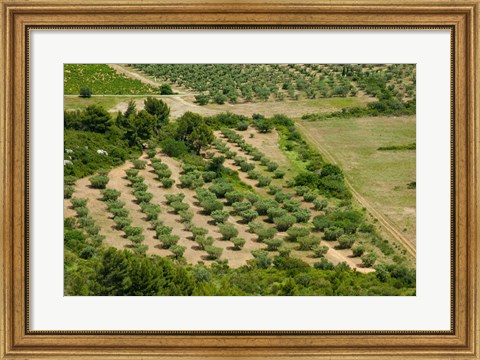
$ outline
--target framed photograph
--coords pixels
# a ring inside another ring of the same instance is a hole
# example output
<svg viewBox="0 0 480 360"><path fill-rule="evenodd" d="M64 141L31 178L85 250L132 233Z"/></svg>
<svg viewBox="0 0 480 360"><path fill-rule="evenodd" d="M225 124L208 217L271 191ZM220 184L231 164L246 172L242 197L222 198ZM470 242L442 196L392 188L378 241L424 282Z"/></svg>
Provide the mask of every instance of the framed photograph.
<svg viewBox="0 0 480 360"><path fill-rule="evenodd" d="M2 261L0 358L257 358L479 358L478 211L479 101L478 0L452 3L444 1L397 4L386 2L247 2L143 1L0 1L2 8L2 39L1 156Z"/></svg>

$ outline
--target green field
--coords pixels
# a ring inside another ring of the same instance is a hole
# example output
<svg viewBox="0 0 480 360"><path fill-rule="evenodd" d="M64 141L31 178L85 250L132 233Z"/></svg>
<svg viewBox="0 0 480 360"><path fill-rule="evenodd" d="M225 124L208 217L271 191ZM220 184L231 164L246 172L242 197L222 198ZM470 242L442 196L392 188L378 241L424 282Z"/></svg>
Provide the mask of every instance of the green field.
<svg viewBox="0 0 480 360"><path fill-rule="evenodd" d="M416 190L409 188L408 184L416 181L416 152L411 150L385 151L379 151L378 147L407 145L415 142L416 130L416 123L414 115L405 117L386 117L339 119L311 122L299 121L300 128L305 135L310 135L309 140L324 153L327 152L342 168L355 189L361 193L368 201L396 224L398 229L409 239L415 241L415 226Z"/></svg>
<svg viewBox="0 0 480 360"><path fill-rule="evenodd" d="M139 80L129 78L117 72L106 64L64 64L64 94L78 95L82 87L88 87L92 90L93 94L113 94L118 95L122 94L126 95L143 94L155 94L159 92L152 87L143 83Z"/></svg>

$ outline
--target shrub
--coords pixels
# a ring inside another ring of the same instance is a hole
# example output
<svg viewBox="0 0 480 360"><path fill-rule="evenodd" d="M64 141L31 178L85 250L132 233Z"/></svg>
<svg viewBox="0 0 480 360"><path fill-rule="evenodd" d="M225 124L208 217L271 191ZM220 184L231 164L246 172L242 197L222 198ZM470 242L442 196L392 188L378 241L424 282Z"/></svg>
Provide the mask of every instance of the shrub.
<svg viewBox="0 0 480 360"><path fill-rule="evenodd" d="M92 92L91 88L89 87L84 87L80 88L80 97L83 98L91 98Z"/></svg>
<svg viewBox="0 0 480 360"><path fill-rule="evenodd" d="M73 185L71 186L75 185L76 181L78 180L77 177L73 176L64 176L64 185Z"/></svg>
<svg viewBox="0 0 480 360"><path fill-rule="evenodd" d="M180 176L180 179L181 187L184 188L194 189L200 187L204 184L204 182L203 178L199 177L199 174L192 173Z"/></svg>
<svg viewBox="0 0 480 360"><path fill-rule="evenodd" d="M344 234L344 230L342 228L338 228L338 227L333 226L331 227L325 228L324 233L324 239L330 241L337 240L340 236Z"/></svg>
<svg viewBox="0 0 480 360"><path fill-rule="evenodd" d="M202 177L204 181L204 182L209 183L213 181L217 176L217 173L214 171L207 171L202 173Z"/></svg>
<svg viewBox="0 0 480 360"><path fill-rule="evenodd" d="M189 206L189 205L180 201L176 201L169 204L169 206L173 208L174 212L178 214L181 210L182 211L188 210Z"/></svg>
<svg viewBox="0 0 480 360"><path fill-rule="evenodd" d="M128 239L129 240L136 244L139 244L143 242L144 240L144 235L140 234L136 235L131 235L127 237Z"/></svg>
<svg viewBox="0 0 480 360"><path fill-rule="evenodd" d="M169 178L163 178L161 179L162 185L165 188L171 188L173 186L174 182L174 180Z"/></svg>
<svg viewBox="0 0 480 360"><path fill-rule="evenodd" d="M246 242L246 240L242 238L238 237L235 237L230 239L230 241L234 244L234 248L235 250L239 250L242 249Z"/></svg>
<svg viewBox="0 0 480 360"><path fill-rule="evenodd" d="M311 215L309 210L301 208L301 209L296 210L293 214L295 217L297 222L301 223L305 223L309 221Z"/></svg>
<svg viewBox="0 0 480 360"><path fill-rule="evenodd" d="M146 191L148 189L148 185L144 183L140 182L139 182L132 184L132 189L133 187L134 191Z"/></svg>
<svg viewBox="0 0 480 360"><path fill-rule="evenodd" d="M245 196L246 199L252 204L253 204L260 200L260 196L255 193L251 192L247 192Z"/></svg>
<svg viewBox="0 0 480 360"><path fill-rule="evenodd" d="M164 171L169 170L168 165L161 163L161 161L160 159L156 158L155 158L153 159L152 160L152 165L151 163L152 168L156 171ZM154 160L160 160L160 161L153 161Z"/></svg>
<svg viewBox="0 0 480 360"><path fill-rule="evenodd" d="M166 234L158 236L158 241L159 239L162 243L162 247L168 249L173 246L176 245L179 240L179 236L170 234Z"/></svg>
<svg viewBox="0 0 480 360"><path fill-rule="evenodd" d="M274 222L274 218L278 218L288 214L288 213L285 209L281 208L271 208L267 210L267 215L270 222ZM297 220L294 217L295 221Z"/></svg>
<svg viewBox="0 0 480 360"><path fill-rule="evenodd" d="M208 246L205 246L205 250L208 254L209 255L209 259L214 259L212 260L218 259L221 255L224 249L210 245L206 245Z"/></svg>
<svg viewBox="0 0 480 360"><path fill-rule="evenodd" d="M296 221L296 219L293 215L287 214L280 217L277 217L273 219L273 221L279 231L285 231L289 229Z"/></svg>
<svg viewBox="0 0 480 360"><path fill-rule="evenodd" d="M173 253L174 257L177 259L182 257L186 249L186 247L178 245L172 245L169 250Z"/></svg>
<svg viewBox="0 0 480 360"><path fill-rule="evenodd" d="M133 251L137 254L145 255L145 254L148 249L148 245L143 245L137 244L132 247Z"/></svg>
<svg viewBox="0 0 480 360"><path fill-rule="evenodd" d="M240 166L241 171L248 173L249 171L253 171L255 168L255 164L251 163L249 163L245 161L246 162L242 162L239 166Z"/></svg>
<svg viewBox="0 0 480 360"><path fill-rule="evenodd" d="M172 233L173 228L168 226L162 225L158 225L155 229L155 230L157 237L157 238L162 235L168 235Z"/></svg>
<svg viewBox="0 0 480 360"><path fill-rule="evenodd" d="M207 246L211 246L214 242L214 238L213 237L209 237L205 238L204 236L198 236L195 238L195 242L199 245L200 249L205 250L205 249Z"/></svg>
<svg viewBox="0 0 480 360"><path fill-rule="evenodd" d="M205 213L210 215L213 211L220 210L222 210L224 205L223 204L223 203L217 200L211 199L207 199L200 202L200 206L203 208Z"/></svg>
<svg viewBox="0 0 480 360"><path fill-rule="evenodd" d="M146 166L147 162L143 160L137 159L135 159L131 161L134 167L134 169L144 169Z"/></svg>
<svg viewBox="0 0 480 360"><path fill-rule="evenodd" d="M222 210L215 210L210 214L211 216L214 220L215 224L224 223L228 219L229 215L230 214L226 211Z"/></svg>
<svg viewBox="0 0 480 360"><path fill-rule="evenodd" d="M167 204L169 204L169 205L174 202L181 202L185 198L185 194L184 193L180 193L178 194L169 194L165 195L166 201L167 199Z"/></svg>
<svg viewBox="0 0 480 360"><path fill-rule="evenodd" d="M109 180L108 176L97 175L90 178L91 186L92 188L99 189L105 189L107 184L108 184Z"/></svg>
<svg viewBox="0 0 480 360"><path fill-rule="evenodd" d="M84 206L80 206L82 207L76 207L75 210L77 213L78 217L84 217L88 215L88 208Z"/></svg>
<svg viewBox="0 0 480 360"><path fill-rule="evenodd" d="M297 241L299 244L299 250L304 250L304 251L312 249L314 246L318 246L320 242L321 241L319 237L311 235L307 236L298 238Z"/></svg>
<svg viewBox="0 0 480 360"><path fill-rule="evenodd" d="M355 237L351 235L341 235L338 239L339 244L338 247L340 249L348 249L352 247L355 242Z"/></svg>
<svg viewBox="0 0 480 360"><path fill-rule="evenodd" d="M288 212L292 212L296 211L300 208L301 204L301 201L293 199L287 199L283 201L283 206Z"/></svg>
<svg viewBox="0 0 480 360"><path fill-rule="evenodd" d="M288 248L290 247L281 246L278 249L279 255L282 257L288 257L293 249Z"/></svg>
<svg viewBox="0 0 480 360"><path fill-rule="evenodd" d="M257 180L258 181L256 185L258 187L264 187L269 186L272 180L271 178L264 176L259 176Z"/></svg>
<svg viewBox="0 0 480 360"><path fill-rule="evenodd" d="M324 230L332 225L331 221L329 220L324 216L315 216L312 221L314 228L315 231L324 231Z"/></svg>
<svg viewBox="0 0 480 360"><path fill-rule="evenodd" d="M195 239L198 236L203 236L207 234L208 232L209 231L205 228L199 227L193 227L191 230L192 233Z"/></svg>
<svg viewBox="0 0 480 360"><path fill-rule="evenodd" d="M303 227L293 226L287 230L287 234L288 234L287 240L294 242L296 242L298 238L304 237L309 235L310 234L310 230L307 228Z"/></svg>
<svg viewBox="0 0 480 360"><path fill-rule="evenodd" d="M283 192L277 192L279 193L275 194L275 201L282 203L287 200L292 198L293 196L293 194L291 193L285 192L281 191Z"/></svg>
<svg viewBox="0 0 480 360"><path fill-rule="evenodd" d="M366 249L365 246L361 245L360 245L357 246L352 248L352 252L354 257L361 257L364 253Z"/></svg>
<svg viewBox="0 0 480 360"><path fill-rule="evenodd" d="M139 176L135 176L131 177L128 177L128 180L133 184L131 185L138 183L143 183L145 179L143 177Z"/></svg>
<svg viewBox="0 0 480 360"><path fill-rule="evenodd" d="M272 208L279 208L280 204L273 200L271 200L261 199L254 203L254 206L257 212L261 215L266 215L268 210Z"/></svg>
<svg viewBox="0 0 480 360"><path fill-rule="evenodd" d="M226 193L234 190L233 187L230 183L226 182L218 182L208 188L210 189L209 190L214 193L217 197L218 198L224 198Z"/></svg>
<svg viewBox="0 0 480 360"><path fill-rule="evenodd" d="M114 216L115 217L127 217L129 213L127 209L123 208L114 208L110 211Z"/></svg>
<svg viewBox="0 0 480 360"><path fill-rule="evenodd" d="M373 233L374 231L374 226L372 224L364 223L359 226L358 231L365 233Z"/></svg>
<svg viewBox="0 0 480 360"><path fill-rule="evenodd" d="M103 196L102 200L105 201L109 200L113 200L113 201L117 200L121 193L120 191L113 189L105 189L101 191L101 192Z"/></svg>
<svg viewBox="0 0 480 360"><path fill-rule="evenodd" d="M90 235L97 235L99 233L100 229L100 227L96 225L90 225L85 227L85 231Z"/></svg>
<svg viewBox="0 0 480 360"><path fill-rule="evenodd" d="M142 207L142 209L143 213L147 216L147 220L150 221L152 221L157 220L158 216L161 211L159 206L155 204L147 204Z"/></svg>
<svg viewBox="0 0 480 360"><path fill-rule="evenodd" d="M138 175L139 171L138 169L134 169L128 168L130 169L126 169L125 172L128 178L129 177L136 177Z"/></svg>
<svg viewBox="0 0 480 360"><path fill-rule="evenodd" d="M265 242L263 243L267 244L267 250L270 251L275 251L281 246L282 242L282 240L280 239L267 239L263 241Z"/></svg>
<svg viewBox="0 0 480 360"><path fill-rule="evenodd" d="M294 188L296 195L301 196L302 196L310 190L311 189L307 186L297 186Z"/></svg>
<svg viewBox="0 0 480 360"><path fill-rule="evenodd" d="M272 176L276 179L283 179L286 173L285 171L278 169L274 171L274 176Z"/></svg>
<svg viewBox="0 0 480 360"><path fill-rule="evenodd" d="M72 196L75 190L74 186L68 185L64 185L64 199L68 199L72 198Z"/></svg>
<svg viewBox="0 0 480 360"><path fill-rule="evenodd" d="M240 202L243 201L244 197L244 195L242 192L238 191L231 191L224 194L228 205L231 205L236 202Z"/></svg>
<svg viewBox="0 0 480 360"><path fill-rule="evenodd" d="M169 169L159 169L154 171L160 181L165 178L171 178L169 177L173 174L172 173ZM161 163L160 165L162 165Z"/></svg>
<svg viewBox="0 0 480 360"><path fill-rule="evenodd" d="M178 213L181 218L181 221L182 223L189 222L193 219L194 214L192 211L188 210L181 210L183 211L179 211Z"/></svg>
<svg viewBox="0 0 480 360"><path fill-rule="evenodd" d="M272 172L273 172L278 169L278 164L274 162L271 162L267 164L267 171Z"/></svg>
<svg viewBox="0 0 480 360"><path fill-rule="evenodd" d="M122 230L124 228L131 225L132 221L132 219L125 217L116 216L114 219L115 224L116 222L116 227L118 230Z"/></svg>
<svg viewBox="0 0 480 360"><path fill-rule="evenodd" d="M324 270L332 270L334 269L334 265L325 258L323 258L318 262L314 263L314 267L315 269Z"/></svg>
<svg viewBox="0 0 480 360"><path fill-rule="evenodd" d="M369 267L373 266L377 259L377 255L375 253L371 252L370 253L366 253L361 256L362 264L365 267Z"/></svg>
<svg viewBox="0 0 480 360"><path fill-rule="evenodd" d="M253 170L246 173L249 175L247 176L249 179L256 180L260 177L260 174L257 172Z"/></svg>
<svg viewBox="0 0 480 360"><path fill-rule="evenodd" d="M269 268L272 262L272 259L268 257L268 252L264 250L255 250L251 252L254 257L254 263L257 267L258 268L264 269Z"/></svg>
<svg viewBox="0 0 480 360"><path fill-rule="evenodd" d="M107 201L106 202L107 208L110 212L114 209L120 209L124 207L125 206L125 202L117 200L115 201L109 200Z"/></svg>
<svg viewBox="0 0 480 360"><path fill-rule="evenodd" d="M85 228L89 226L95 225L95 222L93 218L89 216L85 216L85 217L80 218L78 222L79 222L80 227L84 227Z"/></svg>
<svg viewBox="0 0 480 360"><path fill-rule="evenodd" d="M134 235L138 235L142 233L143 229L140 227L127 226L123 228L123 230L128 238L128 236L130 236Z"/></svg>
<svg viewBox="0 0 480 360"><path fill-rule="evenodd" d="M232 204L233 210L235 214L239 214L244 211L250 210L252 206L251 203L247 202L236 202Z"/></svg>
<svg viewBox="0 0 480 360"><path fill-rule="evenodd" d="M155 149L148 149L146 152L147 156L151 159L152 158L154 158L157 153Z"/></svg>
<svg viewBox="0 0 480 360"><path fill-rule="evenodd" d="M317 258L321 258L322 257L328 252L329 248L326 246L314 246L313 248L312 246L313 253L313 257Z"/></svg>
<svg viewBox="0 0 480 360"><path fill-rule="evenodd" d="M230 240L232 238L237 236L238 235L238 231L233 225L229 224L224 224L219 226L220 229L219 230L222 235L222 239L226 240Z"/></svg>
<svg viewBox="0 0 480 360"><path fill-rule="evenodd" d="M270 185L269 187L268 194L273 195L274 195L280 191L282 190L280 186L274 185Z"/></svg>
<svg viewBox="0 0 480 360"><path fill-rule="evenodd" d="M241 211L239 214L243 219L246 223L247 223L253 220L257 217L258 217L258 213L256 211L252 210L243 210L245 211Z"/></svg>
<svg viewBox="0 0 480 360"><path fill-rule="evenodd" d="M277 233L277 231L275 228L271 227L258 227L254 229L254 232L257 236L257 241L262 242L267 239L271 239L274 238Z"/></svg>
<svg viewBox="0 0 480 360"><path fill-rule="evenodd" d="M153 194L148 192L142 191L136 191L135 190L134 195L139 203L143 203L143 202L147 203L150 202L153 197Z"/></svg>
<svg viewBox="0 0 480 360"><path fill-rule="evenodd" d="M314 209L319 211L322 210L326 209L328 205L328 201L325 199L318 199L318 198L313 200L314 208Z"/></svg>
<svg viewBox="0 0 480 360"><path fill-rule="evenodd" d="M303 197L304 201L309 202L314 202L317 198L317 194L314 192L310 191L305 193L304 192Z"/></svg>

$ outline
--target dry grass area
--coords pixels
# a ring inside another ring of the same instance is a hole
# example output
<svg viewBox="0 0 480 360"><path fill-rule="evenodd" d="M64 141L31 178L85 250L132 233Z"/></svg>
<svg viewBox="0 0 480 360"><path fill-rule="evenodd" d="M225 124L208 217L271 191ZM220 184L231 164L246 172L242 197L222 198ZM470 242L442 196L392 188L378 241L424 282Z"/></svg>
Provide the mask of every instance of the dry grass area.
<svg viewBox="0 0 480 360"><path fill-rule="evenodd" d="M353 187L380 213L411 243L415 246L416 228L416 190L408 187L408 183L415 182L416 176L416 152L412 150L386 151L379 151L378 147L404 145L415 143L416 121L414 116L388 117L338 119L312 122L304 121L298 121L299 128L307 139L322 153L331 161L340 165Z"/></svg>

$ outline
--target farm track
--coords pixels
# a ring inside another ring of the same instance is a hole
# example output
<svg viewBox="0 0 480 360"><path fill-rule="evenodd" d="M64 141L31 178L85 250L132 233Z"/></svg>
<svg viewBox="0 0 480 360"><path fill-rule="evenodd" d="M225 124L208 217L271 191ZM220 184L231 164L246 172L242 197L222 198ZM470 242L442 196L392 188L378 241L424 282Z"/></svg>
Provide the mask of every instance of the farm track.
<svg viewBox="0 0 480 360"><path fill-rule="evenodd" d="M408 253L415 257L416 255L416 248L414 243L402 235L393 223L383 215L362 196L353 186L347 176L345 176L345 182L356 200L361 206L365 207L372 217L376 219L391 236L398 242L404 246ZM338 164L338 162L332 154L322 145L320 141L311 135L308 130L303 124L296 122L296 126L300 129L303 135L311 142L326 156L327 160L334 164Z"/></svg>

